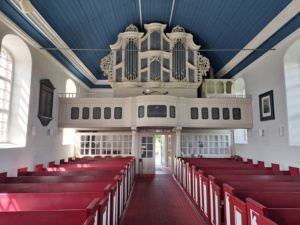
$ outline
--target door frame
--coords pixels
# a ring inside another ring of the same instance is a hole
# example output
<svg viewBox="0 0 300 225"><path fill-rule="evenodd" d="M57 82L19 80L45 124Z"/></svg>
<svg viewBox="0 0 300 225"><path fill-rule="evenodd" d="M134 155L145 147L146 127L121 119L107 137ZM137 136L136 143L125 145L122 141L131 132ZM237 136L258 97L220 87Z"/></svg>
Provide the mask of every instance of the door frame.
<svg viewBox="0 0 300 225"><path fill-rule="evenodd" d="M173 159L173 155L176 154L172 151L176 151L176 149L174 150L173 146L173 142L171 141L172 152L171 153L172 157L171 158L171 165L169 165L168 156L168 136L171 135L171 140L174 135L176 138L176 133L172 132L138 132L137 139L137 153L136 158L138 159L137 161L139 165L137 167L137 172L138 174L140 170L139 169L140 164L139 159L142 159L141 145L141 137L144 136L152 136L153 134L154 142L154 169L155 167L155 135L165 135L165 166L170 168L172 172ZM154 127L153 129L155 129ZM154 172L155 174L155 171Z"/></svg>
<svg viewBox="0 0 300 225"><path fill-rule="evenodd" d="M138 171L142 173L143 174L155 174L155 133L145 132L138 134L138 147L139 169ZM152 152L153 150L152 158L142 158L142 150L143 152L142 145L142 137L153 137L153 147ZM152 170L145 170L145 168L149 168L149 166L147 166L152 164ZM142 166L143 167L142 172L140 166ZM142 160L142 165L139 163L141 163L140 160ZM150 160L147 160L148 159Z"/></svg>

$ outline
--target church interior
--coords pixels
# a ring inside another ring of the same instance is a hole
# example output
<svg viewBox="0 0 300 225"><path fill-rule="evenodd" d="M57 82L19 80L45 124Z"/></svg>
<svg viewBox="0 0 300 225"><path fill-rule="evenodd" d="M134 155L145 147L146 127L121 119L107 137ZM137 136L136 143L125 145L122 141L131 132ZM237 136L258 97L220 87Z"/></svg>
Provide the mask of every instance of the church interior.
<svg viewBox="0 0 300 225"><path fill-rule="evenodd" d="M58 1L32 0L0 0L0 43L1 51L0 76L0 224L76 224L80 225L157 224L210 224L214 225L300 224L300 176L300 0L247 0L243 1L203 0L62 0ZM51 201L43 208L38 208L44 201Z"/></svg>

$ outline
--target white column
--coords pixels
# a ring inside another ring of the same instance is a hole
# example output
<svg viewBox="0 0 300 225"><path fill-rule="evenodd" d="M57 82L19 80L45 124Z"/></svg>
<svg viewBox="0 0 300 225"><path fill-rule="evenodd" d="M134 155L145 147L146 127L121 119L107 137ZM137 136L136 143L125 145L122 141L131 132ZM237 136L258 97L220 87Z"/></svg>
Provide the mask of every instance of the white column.
<svg viewBox="0 0 300 225"><path fill-rule="evenodd" d="M137 158L138 160L139 156L138 158L137 146L137 142L136 144L137 140L137 136L136 138L137 133L136 131L136 127L131 127L132 133L132 147L131 154Z"/></svg>
<svg viewBox="0 0 300 225"><path fill-rule="evenodd" d="M180 156L181 152L180 143L180 138L182 127L177 127L176 130L176 156Z"/></svg>
<svg viewBox="0 0 300 225"><path fill-rule="evenodd" d="M137 147L138 143L138 139L137 128L135 127L131 127L132 133L132 155L135 156L136 160L135 171L135 173L138 173L138 162L140 157L139 156L139 152Z"/></svg>

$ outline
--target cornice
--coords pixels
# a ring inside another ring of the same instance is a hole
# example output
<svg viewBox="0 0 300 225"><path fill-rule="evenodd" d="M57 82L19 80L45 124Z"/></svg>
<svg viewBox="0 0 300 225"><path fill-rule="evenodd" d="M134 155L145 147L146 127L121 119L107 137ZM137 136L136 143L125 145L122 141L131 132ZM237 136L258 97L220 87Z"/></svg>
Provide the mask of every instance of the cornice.
<svg viewBox="0 0 300 225"><path fill-rule="evenodd" d="M272 54L274 53L273 51L269 51L250 64L242 70L235 75L235 76L230 79L232 79L236 80L237 79L243 77L243 74L248 71L250 71L257 65L261 62L263 61ZM300 28L299 28L290 35L277 44L274 48L278 49L282 47L286 42L288 42L298 39L300 35Z"/></svg>
<svg viewBox="0 0 300 225"><path fill-rule="evenodd" d="M0 21L8 27L13 31L20 37L35 49L40 49L43 47L40 45L26 33L12 21L4 14L1 11L0 13ZM76 76L65 67L55 58L48 52L46 51L39 51L47 57L61 69L73 79L77 82L84 86L88 89L90 89L89 87Z"/></svg>
<svg viewBox="0 0 300 225"><path fill-rule="evenodd" d="M294 0L271 21L268 25L247 44L244 48L247 49L256 49L282 27L291 19L299 13L300 3L300 1L296 0ZM240 51L236 56L229 61L216 75L216 78L221 78L225 75L252 53L254 51Z"/></svg>
<svg viewBox="0 0 300 225"><path fill-rule="evenodd" d="M69 49L69 47L52 28L46 21L38 11L37 10L32 12L24 14L31 22L33 24L58 48ZM93 74L90 71L82 62L73 52L74 51L66 50L60 50L84 75L94 84L98 81L97 80ZM22 11L18 0L9 0L19 9L21 13Z"/></svg>

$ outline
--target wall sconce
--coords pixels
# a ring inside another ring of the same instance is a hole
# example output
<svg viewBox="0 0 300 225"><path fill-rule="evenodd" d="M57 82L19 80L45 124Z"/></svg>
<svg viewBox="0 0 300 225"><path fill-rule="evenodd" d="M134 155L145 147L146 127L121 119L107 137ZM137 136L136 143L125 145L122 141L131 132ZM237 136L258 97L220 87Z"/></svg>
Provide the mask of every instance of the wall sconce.
<svg viewBox="0 0 300 225"><path fill-rule="evenodd" d="M53 129L48 129L48 135L51 136L53 135Z"/></svg>
<svg viewBox="0 0 300 225"><path fill-rule="evenodd" d="M259 129L259 134L260 136L264 136L264 129Z"/></svg>
<svg viewBox="0 0 300 225"><path fill-rule="evenodd" d="M279 126L279 135L281 136L285 136L285 131L284 126Z"/></svg>
<svg viewBox="0 0 300 225"><path fill-rule="evenodd" d="M251 137L252 137L252 129L248 129L248 136Z"/></svg>
<svg viewBox="0 0 300 225"><path fill-rule="evenodd" d="M31 130L31 134L32 136L36 136L36 127L32 127Z"/></svg>

